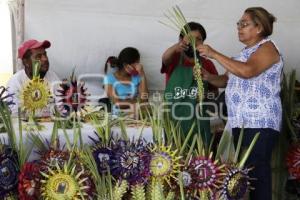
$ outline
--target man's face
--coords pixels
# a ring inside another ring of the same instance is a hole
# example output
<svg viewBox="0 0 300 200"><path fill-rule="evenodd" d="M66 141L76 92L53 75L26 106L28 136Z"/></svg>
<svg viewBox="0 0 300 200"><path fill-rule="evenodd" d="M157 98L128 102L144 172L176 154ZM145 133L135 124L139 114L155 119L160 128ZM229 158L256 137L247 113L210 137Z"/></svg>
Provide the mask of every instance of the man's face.
<svg viewBox="0 0 300 200"><path fill-rule="evenodd" d="M49 68L49 63L47 55L47 53L44 48L39 48L35 49L30 49L31 53L30 60L29 58L26 62L25 70L32 76L32 62L36 60L40 61L41 63L40 72L39 70L40 75L40 78L44 78Z"/></svg>

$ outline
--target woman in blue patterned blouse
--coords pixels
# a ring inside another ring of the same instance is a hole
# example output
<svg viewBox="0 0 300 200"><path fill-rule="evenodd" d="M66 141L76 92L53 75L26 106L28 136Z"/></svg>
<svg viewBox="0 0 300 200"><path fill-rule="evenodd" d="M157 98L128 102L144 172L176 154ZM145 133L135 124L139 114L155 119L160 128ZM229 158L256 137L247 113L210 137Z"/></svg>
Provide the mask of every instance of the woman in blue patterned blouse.
<svg viewBox="0 0 300 200"><path fill-rule="evenodd" d="M260 7L252 7L247 9L237 23L239 41L246 45L239 54L232 58L225 56L208 45L199 45L197 48L201 55L214 59L218 62L227 70L226 74L219 76L209 74L207 71L203 71L203 78L216 86L226 86L226 102L228 109L228 122L232 129L235 141L237 141L241 128L244 127L244 135L243 146L248 146L257 132L260 132L260 136L248 160L247 164L255 167L250 176L258 179L251 183L256 189L250 192L251 199L260 200L272 200L271 170L270 163L272 151L274 144L278 138L281 126L282 116L282 111L280 95L280 83L283 67L283 60L280 52L273 41L267 37L273 33L273 24L276 18L266 10Z"/></svg>

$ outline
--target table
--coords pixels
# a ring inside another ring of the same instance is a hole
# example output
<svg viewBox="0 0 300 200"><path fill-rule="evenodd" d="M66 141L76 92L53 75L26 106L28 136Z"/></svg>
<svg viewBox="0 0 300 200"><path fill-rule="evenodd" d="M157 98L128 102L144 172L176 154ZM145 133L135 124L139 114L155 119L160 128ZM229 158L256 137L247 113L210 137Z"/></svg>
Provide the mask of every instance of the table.
<svg viewBox="0 0 300 200"><path fill-rule="evenodd" d="M148 126L144 127L126 127L126 132L128 136L128 139L133 140L135 140L141 135L143 139L147 142L152 142L152 128ZM91 124L87 123L82 123L81 131L82 139L85 144L92 144L92 141L89 137L97 138L94 132L95 130L93 126ZM38 132L43 138L44 139L50 141L54 122L42 122L44 123L39 123L44 126L44 129ZM23 143L27 146L29 147L33 143L29 140L28 136L26 139L26 131L22 130L23 136ZM65 137L62 129L58 129L58 133L60 140L61 146L65 144ZM121 135L121 128L119 127L113 127L112 126L111 131L114 136L119 135ZM17 120L13 120L13 123L17 137L17 143L19 139L19 130ZM34 148L29 158L29 162L33 160L38 159L38 156L35 149ZM69 137L70 141L73 141L73 129L66 129L66 132ZM4 140L7 144L7 133L1 133L0 135L0 139Z"/></svg>

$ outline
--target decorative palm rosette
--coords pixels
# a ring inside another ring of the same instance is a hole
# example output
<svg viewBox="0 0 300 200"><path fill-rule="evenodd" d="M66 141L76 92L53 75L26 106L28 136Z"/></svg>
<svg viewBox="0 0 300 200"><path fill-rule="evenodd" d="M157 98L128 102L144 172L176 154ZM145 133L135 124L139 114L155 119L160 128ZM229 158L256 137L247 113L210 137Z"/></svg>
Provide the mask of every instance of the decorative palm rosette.
<svg viewBox="0 0 300 200"><path fill-rule="evenodd" d="M166 181L170 186L170 179L176 180L177 175L181 166L180 161L181 157L177 156L177 150L172 150L170 145L169 147L163 146L156 146L151 150L152 156L151 154L150 169L151 177L152 177L154 181Z"/></svg>
<svg viewBox="0 0 300 200"><path fill-rule="evenodd" d="M21 200L34 200L39 198L40 196L40 181L42 176L40 175L41 166L39 163L35 162L36 163L25 163L23 166L19 175L19 182L18 186L19 198Z"/></svg>
<svg viewBox="0 0 300 200"><path fill-rule="evenodd" d="M74 75L74 71L71 76L69 82L66 78L60 85L60 89L58 89L58 95L57 95L60 99L59 101L62 105L61 109L65 116L69 116L70 114L74 112L76 113L81 110L84 105L85 105L87 101L87 97L86 88L84 88L84 83L78 83L76 78Z"/></svg>
<svg viewBox="0 0 300 200"><path fill-rule="evenodd" d="M212 196L214 193L219 187L221 183L220 179L222 178L223 174L222 169L225 165L218 165L218 161L213 161L212 158L212 153L208 156L210 157L199 156L194 158L190 160L188 165L183 173L183 181L184 185L187 190L188 191L195 194L195 191L198 191L200 195L206 192L208 196Z"/></svg>
<svg viewBox="0 0 300 200"><path fill-rule="evenodd" d="M250 188L250 178L248 175L249 169L243 169L233 166L227 166L226 169L226 174L224 178L223 183L220 188L220 195L222 199L227 200L238 200L242 199Z"/></svg>
<svg viewBox="0 0 300 200"><path fill-rule="evenodd" d="M145 145L144 147L142 140L130 141L118 140L113 148L114 154L114 158L116 158L112 161L111 170L111 174L118 179L126 180L130 185L145 184L150 176L149 162L150 164L150 153Z"/></svg>
<svg viewBox="0 0 300 200"><path fill-rule="evenodd" d="M288 169L289 174L294 178L298 180L300 180L300 142L293 144L290 148L287 154L286 161Z"/></svg>
<svg viewBox="0 0 300 200"><path fill-rule="evenodd" d="M84 200L93 198L90 195L90 190L93 186L91 185L92 181L89 174L88 174L86 169L82 165L78 165L74 164L69 166L66 162L61 168L57 163L55 168L49 166L46 172L41 172L42 176L41 185L41 197L48 200L72 199L80 199Z"/></svg>
<svg viewBox="0 0 300 200"><path fill-rule="evenodd" d="M16 152L10 147L9 146L0 144L0 197L3 198L3 197L17 189L18 181L18 172L19 174L18 165L18 160Z"/></svg>
<svg viewBox="0 0 300 200"><path fill-rule="evenodd" d="M41 158L43 165L55 166L57 164L61 165L60 166L69 159L69 152L61 150L51 149L50 149L42 155Z"/></svg>
<svg viewBox="0 0 300 200"><path fill-rule="evenodd" d="M31 80L30 80L25 84L21 93L21 98L22 108L27 111L33 113L37 110L44 109L47 105L51 96L50 90L47 83L42 79L38 78L40 77L35 77Z"/></svg>
<svg viewBox="0 0 300 200"><path fill-rule="evenodd" d="M113 149L112 148L111 144L112 140L111 139L108 143L110 144L106 144L103 142L102 141L100 137L98 137L98 140L95 139L89 136L89 137L93 142L95 144L92 144L92 154L95 161L97 165L97 168L100 174L104 174L108 172L108 170L112 168L112 165L115 159L115 154ZM95 134L97 135L96 131Z"/></svg>
<svg viewBox="0 0 300 200"><path fill-rule="evenodd" d="M57 139L55 143L51 145L48 141L46 141L47 145L47 149L44 151L40 150L36 152L40 155L41 164L43 169L44 169L44 166L51 167L56 167L56 164L60 165L58 166L63 166L64 163L69 160L70 154L68 151L63 150L64 148L62 147L61 149L59 139Z"/></svg>

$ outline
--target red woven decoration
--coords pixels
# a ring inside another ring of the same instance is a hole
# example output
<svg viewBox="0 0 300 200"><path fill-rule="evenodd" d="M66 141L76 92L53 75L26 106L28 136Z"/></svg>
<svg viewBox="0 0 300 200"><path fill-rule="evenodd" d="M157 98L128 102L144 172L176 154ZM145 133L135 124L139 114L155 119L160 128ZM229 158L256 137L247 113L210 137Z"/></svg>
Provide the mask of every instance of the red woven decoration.
<svg viewBox="0 0 300 200"><path fill-rule="evenodd" d="M291 146L287 154L286 160L288 169L290 175L298 180L300 180L300 143L296 143Z"/></svg>

